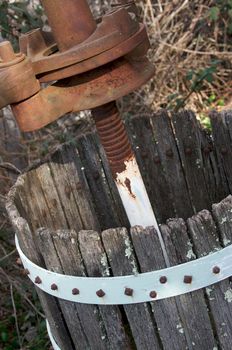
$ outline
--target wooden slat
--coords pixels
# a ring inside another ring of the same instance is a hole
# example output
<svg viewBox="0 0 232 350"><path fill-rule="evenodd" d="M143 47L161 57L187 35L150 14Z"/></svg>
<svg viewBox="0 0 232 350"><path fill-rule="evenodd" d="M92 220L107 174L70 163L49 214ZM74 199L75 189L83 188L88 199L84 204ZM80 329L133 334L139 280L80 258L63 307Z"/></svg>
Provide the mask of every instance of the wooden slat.
<svg viewBox="0 0 232 350"><path fill-rule="evenodd" d="M55 298L43 292L38 288L36 288L37 293L45 314L49 322L51 329L53 335L56 340L64 350L68 350L72 349L72 345L70 341L70 337L67 331L65 323L58 304ZM18 237L20 246L22 250L31 261L40 266L44 268L44 262L41 256L38 251L33 238L33 233L30 229L27 223L23 218L19 216L19 213L13 203L13 198L11 198L11 202L7 206L8 215L10 216L12 225ZM14 193L11 194L14 195Z"/></svg>
<svg viewBox="0 0 232 350"><path fill-rule="evenodd" d="M192 206L195 213L200 210L206 208L210 208L210 194L207 181L206 181L203 166L203 157L201 148L201 139L199 131L199 126L195 116L193 112L184 111L172 115L172 123L174 128L175 134L177 141L178 148L186 180L191 198Z"/></svg>
<svg viewBox="0 0 232 350"><path fill-rule="evenodd" d="M182 323L177 304L175 298L169 298L165 300L158 300L151 303L154 318L157 325L162 343L163 349L167 350L171 349L176 350L188 348L188 343L185 334L182 330L181 323ZM166 266L158 237L154 228L150 227L144 229L138 226L131 229L131 235L134 247L139 263L140 268L142 272L147 272L162 269L166 267Z"/></svg>
<svg viewBox="0 0 232 350"><path fill-rule="evenodd" d="M114 179L113 179L111 170L106 155L105 151L103 147L97 134L97 133L92 134L94 135L88 135L86 136L90 138L90 142L93 142L97 151L98 152L103 171L102 171L104 182L106 182L107 186L109 186L109 189L114 207L113 208L115 213L117 213L117 219L120 223L120 226L118 223L118 227L119 226L129 227L129 222L121 199L116 185Z"/></svg>
<svg viewBox="0 0 232 350"><path fill-rule="evenodd" d="M225 118L226 114L214 112L211 114L212 134L217 155L219 170L220 168L220 173L223 180L224 186L228 186L228 190L227 193L231 193L232 189L232 143L229 130L228 129Z"/></svg>
<svg viewBox="0 0 232 350"><path fill-rule="evenodd" d="M193 210L191 205L191 201L183 171L182 165L180 159L174 134L173 133L171 123L168 115L165 111L158 114L154 115L151 119L153 125L154 135L155 141L156 141L163 168L166 175L166 180L171 188L174 201L175 214L171 217L178 217L187 218L193 214Z"/></svg>
<svg viewBox="0 0 232 350"><path fill-rule="evenodd" d="M122 228L110 229L103 232L102 235L103 242L112 270L114 276L119 275L129 275L137 272L137 268L134 254L127 230ZM159 342L155 331L155 327L152 318L149 304L142 304L124 305L124 308L129 324L136 346L138 350L155 350L159 349Z"/></svg>
<svg viewBox="0 0 232 350"><path fill-rule="evenodd" d="M185 294L175 298L177 300L179 312L182 316L182 326L188 340L188 344L189 348L193 348L193 346L197 349L212 349L216 345L215 343L213 331L204 297L202 289L194 292ZM185 222L181 219L174 219L168 221L167 225L162 225L161 230L164 240L165 245L171 266L187 262L194 259L195 257L192 250L191 243L188 237Z"/></svg>
<svg viewBox="0 0 232 350"><path fill-rule="evenodd" d="M85 267L89 277L96 277L103 276L105 277L110 275L110 271L106 255L103 249L99 233L92 231L80 231L78 236L79 238L80 249ZM121 313L119 307L115 306L111 306L99 306L99 309L102 321L105 326L107 337L108 335L109 348L113 350L124 349L131 349L128 336L126 334L124 327Z"/></svg>
<svg viewBox="0 0 232 350"><path fill-rule="evenodd" d="M107 179L105 175L105 171L102 164L102 159L99 155L95 147L96 138L92 135L88 135L80 138L79 137L77 147L84 169L84 170L92 196L93 203L99 220L102 231L103 229L120 226L124 226L128 225L128 221L125 215L122 214L122 208L118 211L118 207L123 207L121 201L118 197L118 192L117 194L117 198L113 195Z"/></svg>
<svg viewBox="0 0 232 350"><path fill-rule="evenodd" d="M211 317L212 317L218 341L222 349L232 349L232 304L228 302L225 297L228 290L230 292L230 284L229 280L226 280L206 288L206 295L208 296L208 300ZM215 223L209 211L204 210L188 220L188 226L190 234L191 234L195 250L198 258L209 254L222 248L220 244Z"/></svg>
<svg viewBox="0 0 232 350"><path fill-rule="evenodd" d="M155 142L152 128L149 116L144 116L142 117L132 118L127 125L131 141L142 176L154 211L158 222L161 223L165 222L168 218L174 216L175 212L173 204L174 200L170 188L170 183L167 182L156 142Z"/></svg>
<svg viewBox="0 0 232 350"><path fill-rule="evenodd" d="M58 273L67 273L72 275L83 276L85 271L82 263L80 254L78 250L77 237L75 231L62 231L52 232L45 230L40 230L38 239L39 247L44 258L47 268ZM99 322L99 315L97 307L93 305L87 305L66 301L59 299L59 302L69 330L72 339L76 349L95 349L96 344L99 349L107 349L105 336L105 332Z"/></svg>
<svg viewBox="0 0 232 350"><path fill-rule="evenodd" d="M213 142L212 138L211 131L210 131L199 126L200 139L202 150L202 156L204 176L210 197L211 203L215 203L218 202L228 195L228 188L227 184L223 181L217 162L217 156L216 149ZM211 205L210 207L209 209L211 209Z"/></svg>
<svg viewBox="0 0 232 350"><path fill-rule="evenodd" d="M219 203L217 204L213 204L212 209L214 210L212 211L216 222L219 229L220 237L223 246L226 246L232 243L232 230L231 226L232 220L232 196L230 195L224 199Z"/></svg>
<svg viewBox="0 0 232 350"><path fill-rule="evenodd" d="M63 145L62 150L57 151L51 158L48 165L51 171L51 177L53 181L63 208L64 213L69 227L78 231L82 229L99 229L100 226L92 202L92 197L89 191L88 185L82 169L81 171L82 166L74 146Z"/></svg>

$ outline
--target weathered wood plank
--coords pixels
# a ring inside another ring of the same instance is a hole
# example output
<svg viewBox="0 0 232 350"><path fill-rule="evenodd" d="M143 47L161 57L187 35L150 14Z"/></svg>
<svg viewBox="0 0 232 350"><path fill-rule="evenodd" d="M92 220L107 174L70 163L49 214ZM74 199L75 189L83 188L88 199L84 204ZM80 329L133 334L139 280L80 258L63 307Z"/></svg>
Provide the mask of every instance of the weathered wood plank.
<svg viewBox="0 0 232 350"><path fill-rule="evenodd" d="M166 180L171 188L174 201L175 215L172 217L178 217L187 218L193 214L193 210L191 204L191 198L190 198L183 170L178 151L176 142L175 137L173 133L171 123L168 114L164 111L161 112L151 117L153 128L155 141L156 141L162 165L164 169L166 176Z"/></svg>
<svg viewBox="0 0 232 350"><path fill-rule="evenodd" d="M76 349L93 349L96 347L100 349L107 349L106 342L99 321L99 316L97 308L93 305L84 305L59 299L59 303L66 321L71 338L72 339ZM70 246L76 243L72 243L72 239L77 240L75 232L72 232L72 237L68 231L59 231L52 233L46 229L38 231L38 241L39 247L43 255L47 268L52 271L60 273L64 273L64 269L69 272L83 275L84 271L80 255L75 254L77 253L71 254L76 250ZM58 248L59 256L57 252L56 248Z"/></svg>
<svg viewBox="0 0 232 350"><path fill-rule="evenodd" d="M176 350L185 349L189 346L184 332L180 331L182 322L176 302L175 298L169 298L165 300L158 300L151 303L154 318L158 328L159 333L162 343L163 349L167 350L171 349ZM166 266L162 251L157 233L153 227L149 227L145 229L137 226L131 229L131 235L136 255L138 259L141 272L147 272L165 268Z"/></svg>
<svg viewBox="0 0 232 350"><path fill-rule="evenodd" d="M199 127L200 138L201 140L202 154L203 168L205 180L211 200L211 204L218 202L224 198L228 195L228 188L227 184L223 181L217 162L217 158L216 149L213 142L211 133L209 130ZM211 205L209 209L211 209Z"/></svg>
<svg viewBox="0 0 232 350"><path fill-rule="evenodd" d="M100 226L92 202L91 203L92 197L89 191L88 185L82 169L81 171L82 165L74 147L69 145L64 145L61 150L58 150L55 154L51 156L51 160L49 162L49 167L51 171L51 175L63 208L67 222L69 227L78 231L82 229L99 229Z"/></svg>
<svg viewBox="0 0 232 350"><path fill-rule="evenodd" d="M109 163L107 159L105 151L103 147L100 142L99 136L98 136L96 132L90 139L90 142L93 142L98 153L100 158L100 162L102 165L103 170L104 174L103 181L104 179L109 187L109 188L113 203L114 203L114 210L117 214L118 221L119 219L121 224L117 226L129 227L129 222L121 199L116 185L114 180L112 176L112 172L110 168Z"/></svg>
<svg viewBox="0 0 232 350"><path fill-rule="evenodd" d="M188 340L188 347L191 349L195 347L197 349L212 349L216 344L209 316L207 310L207 306L205 302L203 290L199 290L194 292L185 294L175 298L177 300L179 312L182 316L181 330L185 333ZM172 219L167 222L167 225L162 225L161 230L164 240L165 245L171 266L187 262L194 259L195 256L192 250L192 246L187 234L187 229L185 223L182 219Z"/></svg>
<svg viewBox="0 0 232 350"><path fill-rule="evenodd" d="M53 240L59 259L62 263L62 267L66 275L67 274L77 276L86 276L86 270L84 266L83 261L79 248L78 237L75 231L56 231L52 236ZM89 343L89 347L94 350L95 348L100 349L104 349L108 348L108 339L106 335L106 331L104 325L101 321L101 316L97 306L77 303L75 305L76 311L81 322L82 327L85 334Z"/></svg>
<svg viewBox="0 0 232 350"><path fill-rule="evenodd" d="M87 179L92 197L93 202L100 224L102 230L113 227L128 225L128 221L125 216L126 215L121 216L122 210L118 211L118 205L122 207L121 201L119 201L112 196L112 193L105 174L105 171L102 164L102 160L97 151L94 144L94 138L96 142L96 138L92 135L88 135L82 137L78 139L77 147L84 169L85 174Z"/></svg>
<svg viewBox="0 0 232 350"><path fill-rule="evenodd" d="M207 182L206 183L203 167L203 158L201 150L201 139L199 131L199 125L193 112L187 111L183 111L172 115L172 121L175 133L178 148L185 176L191 199L193 209L195 213L200 210L206 208L210 208L210 194ZM199 188L201 189L199 192Z"/></svg>
<svg viewBox="0 0 232 350"><path fill-rule="evenodd" d="M219 203L215 204L213 204L212 209L213 216L217 224L219 230L220 238L221 241L224 247L232 243L232 230L231 226L232 220L232 196L230 195L224 199Z"/></svg>
<svg viewBox="0 0 232 350"><path fill-rule="evenodd" d="M137 273L137 268L134 254L127 230L123 228L119 228L117 229L110 229L102 232L102 236L103 242L114 276L119 275L128 275ZM159 349L159 342L156 334L155 327L151 314L150 305L145 303L143 304L123 305L136 346L138 350L152 349L156 350ZM125 288L129 288L131 286L125 286Z"/></svg>
<svg viewBox="0 0 232 350"><path fill-rule="evenodd" d="M6 208L11 221L13 227L18 237L20 246L23 251L29 259L39 266L44 267L44 263L39 253L35 244L33 232L30 229L26 220L21 217L15 205L13 204L15 199L15 195L17 188L11 192L9 196L6 204ZM51 329L52 333L58 344L60 344L61 348L65 350L69 350L72 349L72 345L70 341L70 337L67 331L65 323L61 311L57 302L55 298L43 292L38 288L36 288L37 293L45 314L49 322ZM17 186L23 185L18 181Z"/></svg>
<svg viewBox="0 0 232 350"><path fill-rule="evenodd" d="M232 143L230 135L225 119L225 113L212 112L210 116L211 117L212 133L213 138L217 156L218 164L220 170L221 176L223 180L224 186L228 186L228 192L226 193L231 193L232 189Z"/></svg>
<svg viewBox="0 0 232 350"><path fill-rule="evenodd" d="M232 304L228 302L225 297L230 289L230 284L229 280L226 280L206 288L206 293L208 297L210 312L215 328L217 338L222 349L232 349L232 335L231 331L232 327ZM188 220L188 227L193 241L194 249L198 258L216 251L222 248L220 244L215 224L209 211L204 210Z"/></svg>
<svg viewBox="0 0 232 350"><path fill-rule="evenodd" d="M88 347L88 343L84 333L82 329L81 323L76 310L75 303L59 299L59 303L69 331L71 339L72 339L75 350L82 349ZM62 260L59 260L52 238L50 231L46 229L40 229L37 231L36 240L37 244L46 264L46 268L51 271L58 273L64 273L62 266ZM62 287L65 288L65 286Z"/></svg>
<svg viewBox="0 0 232 350"><path fill-rule="evenodd" d="M81 254L89 277L97 277L102 276L106 277L110 275L110 271L106 255L102 246L101 239L99 233L92 231L80 231L78 236ZM115 306L111 306L99 306L99 309L101 317L106 329L106 333L108 337L109 344L109 348L117 350L120 349L131 349L131 348L128 336L126 334L122 320L122 316L119 307Z"/></svg>
<svg viewBox="0 0 232 350"><path fill-rule="evenodd" d="M173 204L174 200L171 192L170 185L167 181L159 154L157 145L154 139L150 118L147 116L140 117L132 118L127 125L131 142L147 191L150 200L158 222L161 223L165 222L168 218L173 217L175 212Z"/></svg>

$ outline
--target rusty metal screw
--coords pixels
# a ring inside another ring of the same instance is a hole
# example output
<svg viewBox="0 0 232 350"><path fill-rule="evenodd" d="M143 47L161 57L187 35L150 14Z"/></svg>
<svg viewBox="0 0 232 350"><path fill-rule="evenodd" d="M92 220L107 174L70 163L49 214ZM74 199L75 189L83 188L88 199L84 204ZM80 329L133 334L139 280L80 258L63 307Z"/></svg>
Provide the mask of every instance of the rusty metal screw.
<svg viewBox="0 0 232 350"><path fill-rule="evenodd" d="M153 299L155 299L157 296L157 292L155 291L151 291L150 293L150 297Z"/></svg>
<svg viewBox="0 0 232 350"><path fill-rule="evenodd" d="M170 149L169 148L166 152L166 156L170 158L172 158L174 154L173 155L173 151Z"/></svg>
<svg viewBox="0 0 232 350"><path fill-rule="evenodd" d="M212 150L210 145L206 146L203 150L206 155L208 155L211 151Z"/></svg>
<svg viewBox="0 0 232 350"><path fill-rule="evenodd" d="M124 168L124 162L132 156L132 151L125 127L121 119L115 102L111 102L100 107L94 109L92 112L101 141L104 148L112 170L113 174L122 171Z"/></svg>
<svg viewBox="0 0 232 350"><path fill-rule="evenodd" d="M35 283L37 284L41 284L42 282L41 278L38 276L35 278Z"/></svg>
<svg viewBox="0 0 232 350"><path fill-rule="evenodd" d="M72 294L75 295L79 295L80 293L79 289L75 288L72 290Z"/></svg>
<svg viewBox="0 0 232 350"><path fill-rule="evenodd" d="M165 284L167 281L167 277L165 276L161 276L160 278L160 282L161 284Z"/></svg>
<svg viewBox="0 0 232 350"><path fill-rule="evenodd" d="M185 154L188 156L192 155L192 149L189 147L188 146L185 150Z"/></svg>
<svg viewBox="0 0 232 350"><path fill-rule="evenodd" d="M22 261L20 257L19 256L16 260L16 264L20 266L24 265L22 263Z"/></svg>
<svg viewBox="0 0 232 350"><path fill-rule="evenodd" d="M141 152L141 157L144 159L148 157L148 153L147 150L145 150Z"/></svg>
<svg viewBox="0 0 232 350"><path fill-rule="evenodd" d="M101 298L105 296L105 292L101 289L97 291L96 294L97 296Z"/></svg>
<svg viewBox="0 0 232 350"><path fill-rule="evenodd" d="M160 164L161 162L161 161L159 156L155 156L154 159L155 164Z"/></svg>
<svg viewBox="0 0 232 350"><path fill-rule="evenodd" d="M24 276L28 276L30 273L31 272L27 269L23 269L22 274Z"/></svg>
<svg viewBox="0 0 232 350"><path fill-rule="evenodd" d="M221 153L222 155L226 155L228 153L228 149L224 146L222 147L221 148Z"/></svg>
<svg viewBox="0 0 232 350"><path fill-rule="evenodd" d="M192 276L188 275L184 276L184 283L189 284L193 283L192 282Z"/></svg>
<svg viewBox="0 0 232 350"><path fill-rule="evenodd" d="M125 288L124 294L128 296L133 296L133 289L129 288Z"/></svg>
<svg viewBox="0 0 232 350"><path fill-rule="evenodd" d="M215 274L219 274L220 272L220 268L218 266L214 266L213 269L213 273Z"/></svg>
<svg viewBox="0 0 232 350"><path fill-rule="evenodd" d="M98 180L100 176L99 172L97 170L93 172L93 178L96 180Z"/></svg>
<svg viewBox="0 0 232 350"><path fill-rule="evenodd" d="M54 290L58 290L58 287L54 282L51 286L51 290L56 291Z"/></svg>

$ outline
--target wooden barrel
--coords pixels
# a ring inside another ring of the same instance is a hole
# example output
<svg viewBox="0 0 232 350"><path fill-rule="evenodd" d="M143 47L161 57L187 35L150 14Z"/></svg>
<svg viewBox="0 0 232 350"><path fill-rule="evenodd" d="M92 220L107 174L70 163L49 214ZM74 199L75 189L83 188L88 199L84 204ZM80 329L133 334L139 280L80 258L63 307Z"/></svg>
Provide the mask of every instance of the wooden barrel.
<svg viewBox="0 0 232 350"><path fill-rule="evenodd" d="M105 154L95 133L88 133L76 139L76 145L65 144L41 163L36 165L20 176L8 195L7 210L18 237L20 246L25 255L36 264L54 272L76 276L100 277L130 275L167 268L159 240L154 228L130 227L106 160ZM171 266L191 261L208 255L229 245L232 238L232 149L232 112L213 113L211 117L212 132L203 130L193 113L186 111L171 115L164 111L157 114L135 117L126 122L128 131L154 212L157 218ZM51 296L36 288L55 340L61 350L88 349L94 350L103 349L174 350L194 349L201 350L232 349L232 291L229 278L206 288L178 296L149 302L126 305L90 305L72 302ZM163 287L168 288L168 282Z"/></svg>

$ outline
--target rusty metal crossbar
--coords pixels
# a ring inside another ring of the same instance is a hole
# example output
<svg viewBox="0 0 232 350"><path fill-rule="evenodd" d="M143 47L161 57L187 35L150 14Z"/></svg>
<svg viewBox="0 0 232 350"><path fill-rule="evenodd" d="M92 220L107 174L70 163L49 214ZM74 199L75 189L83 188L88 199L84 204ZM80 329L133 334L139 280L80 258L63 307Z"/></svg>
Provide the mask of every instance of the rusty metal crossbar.
<svg viewBox="0 0 232 350"><path fill-rule="evenodd" d="M136 89L149 80L154 74L154 67L145 56L150 46L145 27L138 19L136 6L133 1L121 1L114 5L109 13L96 21L93 17L86 0L67 0L65 3L61 0L52 1L48 0L42 0L52 30L50 34L37 29L23 35L20 39L20 54L15 54L9 42L3 42L0 46L0 108L10 104L19 126L22 131L33 131L41 128L67 113L88 109L92 109L92 114L104 148L117 186L131 225L154 225L159 233L159 229L134 155L132 151L126 131L114 101ZM57 81L42 89L40 83Z"/></svg>

